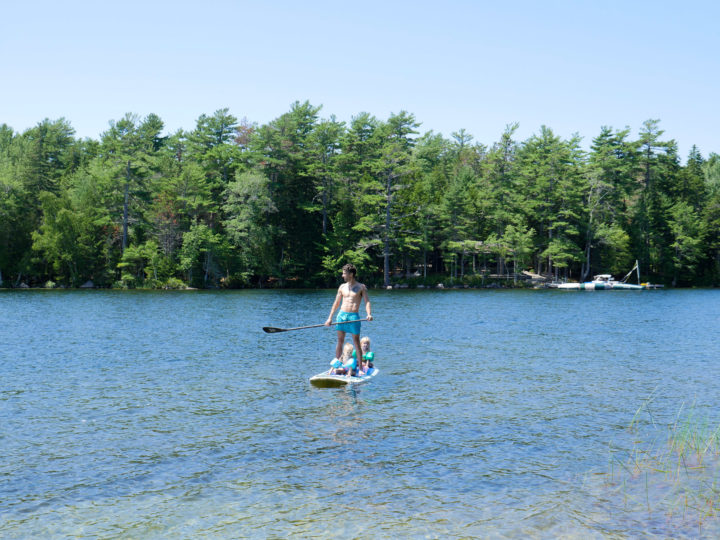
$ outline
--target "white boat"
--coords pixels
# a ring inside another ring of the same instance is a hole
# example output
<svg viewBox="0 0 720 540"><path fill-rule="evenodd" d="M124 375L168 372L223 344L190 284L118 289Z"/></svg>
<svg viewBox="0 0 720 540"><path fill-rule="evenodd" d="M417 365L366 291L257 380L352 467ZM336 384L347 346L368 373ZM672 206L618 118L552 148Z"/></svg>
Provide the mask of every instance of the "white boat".
<svg viewBox="0 0 720 540"><path fill-rule="evenodd" d="M611 275L607 274L601 274L594 277L592 281L580 283L562 283L557 285L557 288L561 289L580 290L603 290L618 289L641 290L645 287L641 285L630 284L620 281L613 280Z"/></svg>
<svg viewBox="0 0 720 540"><path fill-rule="evenodd" d="M641 290L647 288L642 285L638 285L627 283L626 281L634 271L638 271L638 282L639 280L639 272L638 261L632 269L621 281L614 280L612 275L608 274L601 274L594 276L593 280L589 282L577 283L561 283L554 286L559 289L572 290L612 290L616 289L635 290Z"/></svg>
<svg viewBox="0 0 720 540"><path fill-rule="evenodd" d="M324 387L337 387L352 384L359 384L367 382L376 376L379 372L379 368L371 368L366 374L355 376L340 375L331 373L332 369L325 371L310 378L310 383L315 386Z"/></svg>

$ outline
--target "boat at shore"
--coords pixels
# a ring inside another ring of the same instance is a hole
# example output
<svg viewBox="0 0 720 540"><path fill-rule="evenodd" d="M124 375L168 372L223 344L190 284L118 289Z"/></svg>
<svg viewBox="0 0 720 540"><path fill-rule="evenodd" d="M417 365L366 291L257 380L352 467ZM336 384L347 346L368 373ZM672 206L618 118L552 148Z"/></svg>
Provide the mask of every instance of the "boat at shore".
<svg viewBox="0 0 720 540"><path fill-rule="evenodd" d="M578 283L560 283L551 285L552 287L560 289L569 290L639 290L663 287L660 285L655 285L647 283L640 284L639 265L637 260L635 265L627 275L620 281L614 280L612 275L608 274L601 274L594 276L593 281ZM627 283L627 279L631 276L633 272L637 272L638 284Z"/></svg>
<svg viewBox="0 0 720 540"><path fill-rule="evenodd" d="M607 290L616 289L639 290L645 289L642 285L631 284L626 282L613 280L612 275L606 274L595 275L592 281L579 283L561 283L556 285L556 288L570 290Z"/></svg>

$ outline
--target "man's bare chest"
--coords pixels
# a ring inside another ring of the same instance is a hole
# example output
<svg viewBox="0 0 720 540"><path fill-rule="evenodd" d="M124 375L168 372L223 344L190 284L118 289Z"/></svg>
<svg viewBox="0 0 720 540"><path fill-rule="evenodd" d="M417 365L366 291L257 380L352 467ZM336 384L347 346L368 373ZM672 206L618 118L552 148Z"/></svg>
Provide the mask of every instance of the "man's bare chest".
<svg viewBox="0 0 720 540"><path fill-rule="evenodd" d="M343 284L341 288L341 292L344 298L349 299L355 300L360 298L362 293L362 285L356 283L351 286L348 284Z"/></svg>

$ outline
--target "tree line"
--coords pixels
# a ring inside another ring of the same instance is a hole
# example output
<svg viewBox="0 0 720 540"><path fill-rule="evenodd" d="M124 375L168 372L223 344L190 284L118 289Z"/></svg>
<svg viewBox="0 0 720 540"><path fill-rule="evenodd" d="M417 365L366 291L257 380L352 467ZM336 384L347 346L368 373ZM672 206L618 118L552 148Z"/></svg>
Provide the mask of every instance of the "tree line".
<svg viewBox="0 0 720 540"><path fill-rule="evenodd" d="M682 166L674 140L664 140L658 119L645 121L634 140L627 129L602 128L585 151L578 135L565 140L545 126L524 142L515 140L516 124L509 125L492 146L481 144L462 128L448 139L431 131L421 134L415 116L403 110L383 121L368 113L357 114L349 123L319 117L321 107L296 101L288 112L263 126L236 119L226 108L198 118L194 130L165 135L162 118L129 114L111 123L99 139L78 139L67 119L45 120L22 133L0 125L0 281L3 286L78 286L88 280L101 287L309 287L336 284L340 266L353 261L365 283L389 285L397 272L425 283L443 280L465 283L489 274L511 275L526 269L558 278L586 279L596 273L625 273L637 259L645 277L674 286L717 285L720 281L720 155L712 153L706 160L695 146Z"/></svg>

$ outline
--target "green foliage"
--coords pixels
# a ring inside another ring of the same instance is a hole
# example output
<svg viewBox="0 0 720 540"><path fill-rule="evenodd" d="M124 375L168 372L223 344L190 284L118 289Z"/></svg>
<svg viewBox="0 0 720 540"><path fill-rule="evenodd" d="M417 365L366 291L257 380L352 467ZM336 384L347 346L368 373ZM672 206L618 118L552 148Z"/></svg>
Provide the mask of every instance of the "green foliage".
<svg viewBox="0 0 720 540"><path fill-rule="evenodd" d="M525 225L519 225L507 224L503 238L509 257L513 260L514 266L514 273L517 277L518 272L526 266L529 261L533 248L535 232L532 228L528 229Z"/></svg>
<svg viewBox="0 0 720 540"><path fill-rule="evenodd" d="M190 230L183 234L183 241L179 256L179 268L186 274L188 283L205 287L211 286L221 278L220 270L214 256L223 246L223 238L212 230L208 225L201 223L196 223L191 226Z"/></svg>
<svg viewBox="0 0 720 540"><path fill-rule="evenodd" d="M288 112L262 126L238 120L226 108L199 117L193 130L166 135L160 117L128 114L111 124L99 140L77 140L67 120L45 120L22 134L0 124L0 283L6 286L55 284L77 286L90 279L98 286L155 288L275 286L328 286L338 282L338 268L352 261L367 284L388 284L398 276L411 276L417 284L488 285L490 277L512 287L509 277L527 268L546 275L581 278L597 273L624 273L636 258L646 279L681 285L720 283L720 156L712 153L706 160L695 147L681 166L675 141L663 140L658 120L645 121L636 140L625 130L603 127L587 153L581 150L579 137L561 138L545 125L527 141L515 141L516 124L508 125L496 143L484 147L462 128L447 138L431 131L420 135L415 117L404 110L383 121L361 112L347 124L320 117L321 108L306 101L293 103Z"/></svg>
<svg viewBox="0 0 720 540"><path fill-rule="evenodd" d="M271 195L268 178L258 171L238 173L236 180L228 186L225 196L226 201L222 209L225 217L224 224L228 240L236 251L241 267L234 272L242 277L241 282L251 275L270 276L275 269L274 248L274 226L272 218L278 211Z"/></svg>
<svg viewBox="0 0 720 540"><path fill-rule="evenodd" d="M672 261L674 273L673 278L673 285L676 285L682 274L688 282L696 269L696 265L702 254L703 236L702 223L700 218L689 203L681 201L670 207L668 221L673 240L671 246L673 250Z"/></svg>
<svg viewBox="0 0 720 540"><path fill-rule="evenodd" d="M548 128L542 125L540 134L532 137L520 148L517 155L518 189L527 197L518 204L518 210L524 215L524 219L537 233L538 258L535 266L542 271L545 264L548 272L554 271L557 277L557 269L567 269L571 264L582 260L580 231L585 212L583 202L588 189L582 153L579 149L579 141L576 137L564 142Z"/></svg>
<svg viewBox="0 0 720 540"><path fill-rule="evenodd" d="M89 269L91 263L93 243L87 241L92 234L92 225L81 210L76 210L67 196L62 198L48 192L43 192L39 195L44 218L43 222L38 231L33 232L33 249L43 254L44 259L52 268L53 272L60 280L73 286L78 286L85 280L90 278Z"/></svg>
<svg viewBox="0 0 720 540"><path fill-rule="evenodd" d="M121 273L121 282L128 288L140 287L151 288L162 288L164 283L171 278L172 266L171 262L159 249L158 243L151 239L142 244L128 247L123 254L121 260L117 266Z"/></svg>
<svg viewBox="0 0 720 540"><path fill-rule="evenodd" d="M188 288L185 283L179 279L174 277L169 277L161 286L162 289L175 290L180 290Z"/></svg>
<svg viewBox="0 0 720 540"><path fill-rule="evenodd" d="M597 243L599 258L605 262L607 271L614 274L618 274L627 270L632 263L632 256L630 252L630 238L626 231L618 224L611 224L601 223L598 226L594 236Z"/></svg>

